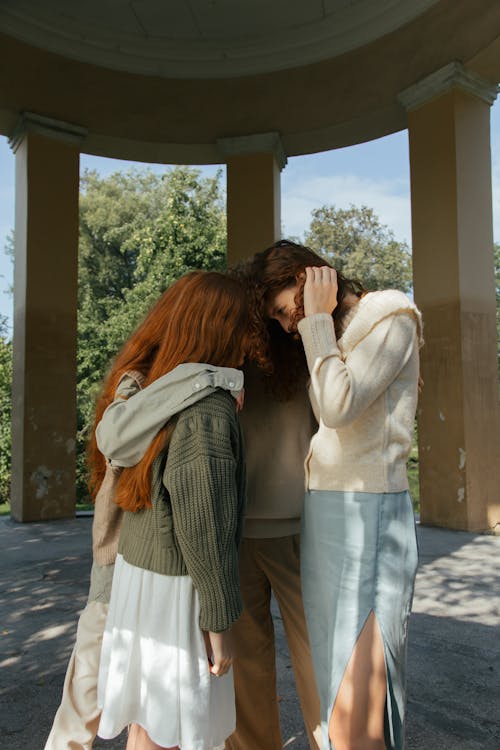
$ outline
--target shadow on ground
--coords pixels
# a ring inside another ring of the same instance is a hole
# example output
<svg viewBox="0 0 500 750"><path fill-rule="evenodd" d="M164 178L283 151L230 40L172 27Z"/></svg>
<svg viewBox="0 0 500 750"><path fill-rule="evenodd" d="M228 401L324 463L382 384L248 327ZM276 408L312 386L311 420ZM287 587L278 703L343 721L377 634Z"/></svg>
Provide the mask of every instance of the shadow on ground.
<svg viewBox="0 0 500 750"><path fill-rule="evenodd" d="M409 637L407 750L500 750L500 718L498 707L500 692L500 640L498 636L500 597L500 573L496 562L500 548L500 538L419 528L420 565ZM91 518L38 524L21 525L6 519L0 520L0 548L2 552L2 577L0 587L0 747L4 750L42 750L58 705L65 671L74 640L78 611L85 605L91 559L90 550ZM293 673L278 608L273 604L277 640L278 682L284 746L290 750L307 750L307 743L294 686ZM97 741L94 746L98 750L123 750L126 740L122 737L111 742Z"/></svg>

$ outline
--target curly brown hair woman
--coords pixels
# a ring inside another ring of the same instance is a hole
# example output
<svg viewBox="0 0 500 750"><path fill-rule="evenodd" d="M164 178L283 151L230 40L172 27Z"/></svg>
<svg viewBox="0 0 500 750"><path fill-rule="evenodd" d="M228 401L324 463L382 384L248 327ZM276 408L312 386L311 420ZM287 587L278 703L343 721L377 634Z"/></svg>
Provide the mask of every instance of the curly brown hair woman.
<svg viewBox="0 0 500 750"><path fill-rule="evenodd" d="M415 527L406 471L406 460L410 450L418 391L421 315L413 303L397 289L366 293L361 284L345 278L308 248L285 240L256 255L252 265L254 347L264 365L274 366L271 320L275 321L289 337L300 336L310 376L310 398L319 426L305 461L306 486L301 543L301 566L303 597L321 706L324 748L339 750L402 750L404 744L405 672L407 628L417 564Z"/></svg>

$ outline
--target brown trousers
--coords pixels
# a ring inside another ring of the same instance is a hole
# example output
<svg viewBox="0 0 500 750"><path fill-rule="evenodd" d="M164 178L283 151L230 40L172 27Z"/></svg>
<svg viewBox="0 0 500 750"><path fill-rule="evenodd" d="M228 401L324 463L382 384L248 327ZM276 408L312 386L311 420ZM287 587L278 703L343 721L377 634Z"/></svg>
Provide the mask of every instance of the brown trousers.
<svg viewBox="0 0 500 750"><path fill-rule="evenodd" d="M276 678L275 647L274 630L270 607L272 591L277 601L284 626L294 671L297 689L311 750L318 750L321 736L319 700L315 683L302 601L300 579L300 543L298 535L277 538L263 539L244 539L240 551L240 582L245 611L233 628L236 658L233 666L235 683L237 724L235 733L226 741L226 750L281 750L283 745L280 728Z"/></svg>

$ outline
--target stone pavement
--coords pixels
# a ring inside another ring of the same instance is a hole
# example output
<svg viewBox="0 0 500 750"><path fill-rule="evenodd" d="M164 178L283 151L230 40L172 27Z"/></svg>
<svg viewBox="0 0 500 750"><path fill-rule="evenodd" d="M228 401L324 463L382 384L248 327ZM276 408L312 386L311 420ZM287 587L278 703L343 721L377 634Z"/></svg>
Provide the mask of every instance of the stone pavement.
<svg viewBox="0 0 500 750"><path fill-rule="evenodd" d="M419 527L420 563L409 640L407 750L500 750L500 537L478 535ZM78 611L85 604L90 564L90 518L22 525L0 518L1 581L0 591L0 750L42 750L58 703L66 665L72 648ZM308 750L294 687L293 676L279 613L275 606L279 680L284 747L290 750ZM94 746L100 750L123 750L124 738L110 742L97 741Z"/></svg>

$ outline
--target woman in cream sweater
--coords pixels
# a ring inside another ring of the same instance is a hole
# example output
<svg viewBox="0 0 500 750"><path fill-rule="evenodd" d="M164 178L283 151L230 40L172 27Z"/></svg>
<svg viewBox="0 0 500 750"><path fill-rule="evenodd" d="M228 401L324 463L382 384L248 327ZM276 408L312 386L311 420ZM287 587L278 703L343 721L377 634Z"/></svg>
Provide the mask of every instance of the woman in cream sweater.
<svg viewBox="0 0 500 750"><path fill-rule="evenodd" d="M253 328L260 330L262 359L271 351L274 321L302 340L310 376L310 399L319 424L305 461L306 489L301 548L304 602L321 705L324 746L340 750L402 750L404 742L404 715L406 640L417 562L416 534L406 472L406 460L410 449L418 390L421 319L419 311L403 293L393 290L367 293L359 283L344 278L308 248L283 240L254 258L255 303Z"/></svg>

